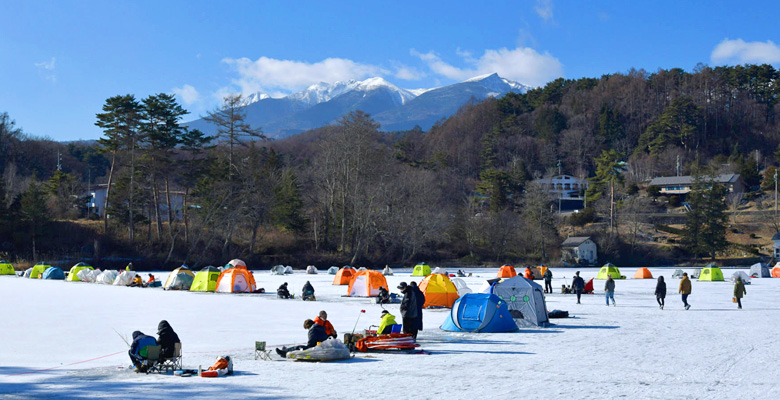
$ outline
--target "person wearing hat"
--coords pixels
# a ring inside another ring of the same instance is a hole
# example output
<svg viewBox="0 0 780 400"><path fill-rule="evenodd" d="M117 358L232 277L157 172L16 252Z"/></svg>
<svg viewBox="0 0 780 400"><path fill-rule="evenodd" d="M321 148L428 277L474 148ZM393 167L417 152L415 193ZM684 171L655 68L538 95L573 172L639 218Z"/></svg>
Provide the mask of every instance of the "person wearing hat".
<svg viewBox="0 0 780 400"><path fill-rule="evenodd" d="M285 299L289 299L290 297L290 293L288 289L288 284L289 283L285 282L277 289L277 294L278 298Z"/></svg>
<svg viewBox="0 0 780 400"><path fill-rule="evenodd" d="M416 337L418 330L418 322L417 318L418 314L418 300L416 296L416 291L409 287L405 282L401 282L397 288L402 292L403 298L400 305L400 310L402 318L403 330L404 333L409 333Z"/></svg>
<svg viewBox="0 0 780 400"><path fill-rule="evenodd" d="M422 332L423 328L423 308L426 300L425 295L419 288L415 281L411 281L409 284L409 288L415 291L416 298L418 311L417 316L417 330ZM413 336L416 340L417 333Z"/></svg>
<svg viewBox="0 0 780 400"><path fill-rule="evenodd" d="M396 324L395 316L390 313L386 310L383 310L381 314L381 321L378 329L377 330L378 335L390 334L392 330L392 326Z"/></svg>
<svg viewBox="0 0 780 400"><path fill-rule="evenodd" d="M390 295L387 289L386 289L382 286L380 286L378 290L378 298L377 302L380 304L386 304L390 303Z"/></svg>
<svg viewBox="0 0 780 400"><path fill-rule="evenodd" d="M580 276L580 271L577 271L574 278L572 282L572 290L576 293L577 297L577 304L581 304L580 299L581 301L581 295L584 289L585 285L584 279Z"/></svg>

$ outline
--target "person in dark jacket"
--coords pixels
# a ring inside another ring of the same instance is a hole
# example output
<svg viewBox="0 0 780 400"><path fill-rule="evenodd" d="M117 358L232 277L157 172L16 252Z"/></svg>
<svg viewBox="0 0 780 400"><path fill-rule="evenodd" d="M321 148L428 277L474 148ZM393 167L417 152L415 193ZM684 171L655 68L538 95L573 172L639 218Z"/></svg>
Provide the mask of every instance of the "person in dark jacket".
<svg viewBox="0 0 780 400"><path fill-rule="evenodd" d="M552 293L553 291L551 282L553 277L553 275L550 269L548 267L543 276L543 277L545 284L544 293Z"/></svg>
<svg viewBox="0 0 780 400"><path fill-rule="evenodd" d="M287 299L291 298L290 297L290 293L288 289L288 284L289 283L285 282L277 289L277 294L278 298Z"/></svg>
<svg viewBox="0 0 780 400"><path fill-rule="evenodd" d="M308 330L308 340L306 345L301 345L290 347L275 348L275 350L282 358L286 358L287 352L295 350L302 350L314 347L321 343L329 339L324 326L317 324L311 319L304 320L303 328Z"/></svg>
<svg viewBox="0 0 780 400"><path fill-rule="evenodd" d="M378 303L381 304L389 304L390 302L390 295L387 289L382 286L381 285L378 291Z"/></svg>
<svg viewBox="0 0 780 400"><path fill-rule="evenodd" d="M577 304L581 304L581 295L584 289L585 285L584 279L580 275L580 271L577 271L573 279L572 284L572 290L576 293L577 299Z"/></svg>
<svg viewBox="0 0 780 400"><path fill-rule="evenodd" d="M131 346L128 352L132 363L135 367L135 372L146 372L149 366L145 362L148 355L148 346L156 346L157 342L154 337L146 335L139 331L134 331L132 335L133 339Z"/></svg>
<svg viewBox="0 0 780 400"><path fill-rule="evenodd" d="M738 309L742 309L742 305L741 300L744 295L746 295L746 291L745 286L741 278L742 277L737 277L734 287L734 296L737 300L738 305Z"/></svg>
<svg viewBox="0 0 780 400"><path fill-rule="evenodd" d="M419 332L423 330L423 307L425 303L425 295L419 288L415 281L410 282L410 287L414 289L417 301L418 308L418 312L417 319L418 324L417 328ZM416 340L417 334L414 335Z"/></svg>
<svg viewBox="0 0 780 400"><path fill-rule="evenodd" d="M416 291L408 286L405 282L401 282L397 288L400 290L403 295L400 306L400 310L402 318L403 330L404 333L409 333L416 336L418 329L418 323L417 319L418 307L416 293Z"/></svg>
<svg viewBox="0 0 780 400"><path fill-rule="evenodd" d="M615 287L615 282L611 276L610 274L605 284L605 296L606 304L607 306L611 305L609 304L610 298L612 301L612 305L614 306L616 305L614 297Z"/></svg>
<svg viewBox="0 0 780 400"><path fill-rule="evenodd" d="M663 310L665 301L666 294L667 288L666 290L666 285L663 276L659 276L657 282L655 290L655 295L660 309Z"/></svg>
<svg viewBox="0 0 780 400"><path fill-rule="evenodd" d="M178 336L166 320L162 320L158 325L158 338L157 343L161 346L160 357L164 359L173 357L175 350L175 344L181 342Z"/></svg>
<svg viewBox="0 0 780 400"><path fill-rule="evenodd" d="M309 281L308 282L307 280L302 289L302 300L306 301L307 300L315 300L314 292L315 294L315 292L313 287Z"/></svg>

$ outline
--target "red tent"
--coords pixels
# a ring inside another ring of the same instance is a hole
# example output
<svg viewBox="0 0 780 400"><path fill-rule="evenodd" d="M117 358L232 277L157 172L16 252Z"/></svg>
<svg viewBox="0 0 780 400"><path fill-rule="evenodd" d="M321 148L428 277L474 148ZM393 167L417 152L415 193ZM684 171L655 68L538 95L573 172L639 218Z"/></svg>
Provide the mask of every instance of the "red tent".
<svg viewBox="0 0 780 400"><path fill-rule="evenodd" d="M583 293L593 293L594 291L594 284L593 282L594 278L591 278L585 285L583 291Z"/></svg>

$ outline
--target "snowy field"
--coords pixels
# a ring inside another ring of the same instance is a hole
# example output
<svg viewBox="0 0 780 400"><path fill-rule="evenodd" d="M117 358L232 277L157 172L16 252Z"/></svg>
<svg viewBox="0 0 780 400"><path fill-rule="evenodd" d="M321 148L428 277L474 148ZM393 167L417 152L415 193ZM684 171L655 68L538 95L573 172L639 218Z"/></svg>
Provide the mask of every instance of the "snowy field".
<svg viewBox="0 0 780 400"><path fill-rule="evenodd" d="M605 307L602 281L595 280L596 295L583 295L583 305L576 305L575 296L556 293L547 296L548 309L568 310L575 318L554 320L552 327L497 334L450 333L438 329L449 310L426 310L418 342L431 354L359 354L351 360L328 363L310 363L281 360L271 362L253 359L254 340L266 340L270 346L306 342L302 321L324 309L341 337L356 325L359 331L379 322L381 307L364 298L345 298L346 286L332 286L332 274L307 275L301 271L285 276L271 276L268 271L255 271L257 284L272 293L240 295L167 291L156 288L129 288L77 282L45 281L1 276L0 341L0 398L192 398L371 399L382 398L453 399L566 398L693 399L780 398L777 375L780 340L774 337L780 322L780 279L754 279L739 311L732 302L732 282L694 282L689 311L683 310L672 269L651 269L654 276L665 275L669 291L666 310L659 310L653 295L656 280L617 280L616 307ZM232 355L236 375L212 379L136 373L129 369L128 347L115 330L128 338L135 329L156 337L157 323L166 318L182 339L185 368L209 367L220 354ZM276 299L275 290L284 280L297 295L306 279L315 286L318 302ZM473 276L464 279L475 292L485 279L495 277L496 269L472 269ZM553 269L555 290L572 281L573 269ZM386 278L393 292L400 281L413 280L408 269ZM596 275L597 269L580 269L586 280ZM400 319L397 303L387 307ZM636 269L625 269L620 272L630 278ZM723 269L727 280L735 270Z"/></svg>

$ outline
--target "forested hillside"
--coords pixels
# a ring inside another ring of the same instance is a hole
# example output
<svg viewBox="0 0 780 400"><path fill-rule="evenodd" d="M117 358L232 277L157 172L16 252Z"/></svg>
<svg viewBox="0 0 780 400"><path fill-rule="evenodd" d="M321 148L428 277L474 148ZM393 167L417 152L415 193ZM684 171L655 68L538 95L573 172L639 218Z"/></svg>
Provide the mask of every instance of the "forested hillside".
<svg viewBox="0 0 780 400"><path fill-rule="evenodd" d="M106 134L97 144L58 143L25 135L5 113L0 120L0 220L0 251L7 257L33 259L71 255L139 257L156 266L219 264L237 256L254 265L321 263L365 265L403 264L421 260L454 260L461 263L557 262L561 240L582 222L559 217L549 195L530 181L560 172L591 179L591 220L608 215L602 194L611 178L621 199L654 176L697 173L730 171L741 173L748 184L757 188L761 170L776 163L780 132L777 119L778 71L768 64L729 67L640 71L574 80L559 79L531 91L467 104L455 115L436 124L432 129L382 134L371 116L359 111L345 115L339 123L278 141L267 141L257 128L244 125L238 98L230 98L211 116L222 129L215 139L179 125L185 112L171 96L160 94L139 101L131 95L110 98L95 120ZM594 225L586 232L597 236L603 257L628 259L641 244ZM90 217L83 196L88 186L110 181L109 216L104 222L83 223ZM180 219L156 204L169 204L172 191L184 193L185 205ZM79 237L63 239L53 229L55 221L84 225ZM619 177L605 176L604 164L626 161ZM647 250L636 255L659 262L680 253L648 254ZM61 153L61 171L57 171L57 153Z"/></svg>

